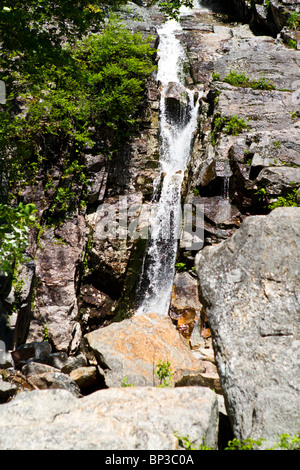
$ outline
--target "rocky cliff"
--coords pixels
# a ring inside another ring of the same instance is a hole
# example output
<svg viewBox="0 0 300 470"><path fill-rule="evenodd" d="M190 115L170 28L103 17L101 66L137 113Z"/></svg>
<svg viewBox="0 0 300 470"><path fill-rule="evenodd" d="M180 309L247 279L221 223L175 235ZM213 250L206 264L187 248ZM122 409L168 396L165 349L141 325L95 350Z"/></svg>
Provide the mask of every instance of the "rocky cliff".
<svg viewBox="0 0 300 470"><path fill-rule="evenodd" d="M150 316L134 316L137 288L146 246L145 239L130 240L126 237L105 238L100 230L103 204L113 212L120 209L120 201L126 201L132 209L132 220L137 207L152 207L154 187L159 186L159 88L154 75L149 79L139 127L112 161L95 147L86 150L84 157L88 178L87 205L55 226L42 224L51 199L40 174L33 190L29 186L22 193L23 202L35 202L42 227L38 234L33 229L27 262L18 273L18 284L1 292L1 339L6 343L1 355L0 397L2 402L0 448L44 448L173 449L179 446L173 432L188 436L199 446L204 438L208 446L222 447L222 437L266 438L266 446L273 444L280 433L298 433L300 395L299 372L299 241L300 133L299 94L300 58L297 25L289 23L290 13L299 9L298 2L252 2L242 1L213 2L208 0L180 17L181 30L178 34L187 54L185 83L201 95L197 128L194 137L192 154L184 179L182 203L204 206L204 238L201 252L187 249L182 239L179 244L176 273L168 318L161 318L151 312ZM130 3L121 16L129 28L150 37L153 44L158 45L157 27L165 20L160 11L146 2ZM162 398L155 367L159 361L169 361L173 376L172 385ZM47 419L34 428L34 445L25 439L34 413L36 422L40 422L38 410L48 409ZM178 417L166 411L165 424L157 425L160 409L176 411ZM178 89L169 94L175 110L182 97ZM118 389L125 378L133 387ZM67 436L70 425L77 432L71 439ZM56 181L64 177L56 168ZM11 433L19 432L11 445ZM114 412L117 402L121 409Z"/></svg>

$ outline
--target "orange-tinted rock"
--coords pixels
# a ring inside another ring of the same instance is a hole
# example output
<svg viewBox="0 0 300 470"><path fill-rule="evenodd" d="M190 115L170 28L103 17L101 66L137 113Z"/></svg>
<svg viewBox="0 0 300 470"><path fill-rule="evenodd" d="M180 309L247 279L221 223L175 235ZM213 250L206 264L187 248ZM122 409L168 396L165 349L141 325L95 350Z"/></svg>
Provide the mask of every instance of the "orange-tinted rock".
<svg viewBox="0 0 300 470"><path fill-rule="evenodd" d="M196 373L203 370L202 360L194 357L186 342L178 332L169 317L162 317L153 313L145 315L135 316L119 323L115 323L87 334L84 338L84 346L89 354L96 357L98 363L103 370L106 386L111 387L120 386L123 379L127 377L129 383L140 386L153 385L158 385L159 381L155 371L158 361L169 361L173 373L178 369L190 369Z"/></svg>
<svg viewBox="0 0 300 470"><path fill-rule="evenodd" d="M198 281L187 272L183 273L177 273L174 280L169 315L176 324L178 329L183 336L188 339L190 338L197 319L199 318L202 307L198 295Z"/></svg>

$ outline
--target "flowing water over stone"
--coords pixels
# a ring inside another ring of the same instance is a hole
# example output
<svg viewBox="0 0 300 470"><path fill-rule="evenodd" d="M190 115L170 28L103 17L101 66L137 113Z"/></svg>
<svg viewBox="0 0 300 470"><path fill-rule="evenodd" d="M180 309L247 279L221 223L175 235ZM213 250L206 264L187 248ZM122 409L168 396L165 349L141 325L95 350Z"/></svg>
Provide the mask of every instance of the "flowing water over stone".
<svg viewBox="0 0 300 470"><path fill-rule="evenodd" d="M180 237L182 224L181 203L181 188L186 168L190 157L192 140L197 124L199 97L195 91L188 88L184 85L184 71L185 51L176 34L181 30L180 23L170 19L158 31L160 39L157 80L160 87L161 98L160 111L160 159L162 184L160 198L151 216L151 224L149 245L144 261L138 292L140 304L136 314L143 314L151 312L167 315L168 311L174 275L178 241ZM192 13L192 10L184 9L183 13Z"/></svg>

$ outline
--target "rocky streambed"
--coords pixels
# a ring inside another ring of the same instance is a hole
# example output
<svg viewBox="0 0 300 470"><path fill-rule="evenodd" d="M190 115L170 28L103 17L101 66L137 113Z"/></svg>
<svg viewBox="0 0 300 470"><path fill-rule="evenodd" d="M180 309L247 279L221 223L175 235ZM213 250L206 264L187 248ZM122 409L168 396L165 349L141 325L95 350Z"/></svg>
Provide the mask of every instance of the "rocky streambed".
<svg viewBox="0 0 300 470"><path fill-rule="evenodd" d="M192 157L185 175L182 202L204 206L204 247L199 251L188 250L182 239L179 245L177 266L168 318L163 318L150 311L148 315L135 316L135 292L142 266L146 240L104 239L99 232L99 205L105 203L114 208L123 196L132 205L151 206L153 188L159 176L159 89L154 77L149 81L141 128L112 163L94 148L85 154L90 182L88 208L56 227L45 227L37 242L34 232L29 254L32 259L20 270L18 286L11 290L3 284L1 295L1 332L0 449L175 449L180 447L176 433L190 438L197 447L204 437L207 446L220 449L229 438L264 438L266 447L273 444L280 433L299 433L300 387L299 379L300 247L300 210L299 206L300 162L299 134L300 130L299 100L300 52L287 38L297 41L297 33L287 28L286 18L291 11L297 11L298 3L270 1L269 6L229 0L225 3L202 1L202 7L181 16L179 36L187 55L185 83L201 95L197 128L194 137ZM132 4L123 15L129 27L154 36L163 19L158 9L145 5ZM41 177L33 191L28 187L23 200L35 201L41 218L49 203ZM169 361L172 372L172 384L161 389L156 367L159 361ZM170 97L176 108L182 97L174 88Z"/></svg>

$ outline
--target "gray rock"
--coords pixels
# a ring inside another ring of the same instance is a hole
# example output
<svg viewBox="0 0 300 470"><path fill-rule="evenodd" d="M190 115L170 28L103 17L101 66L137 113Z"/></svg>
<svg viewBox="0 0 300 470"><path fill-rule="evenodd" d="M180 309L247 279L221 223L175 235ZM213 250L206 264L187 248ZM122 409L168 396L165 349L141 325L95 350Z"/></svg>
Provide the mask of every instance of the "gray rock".
<svg viewBox="0 0 300 470"><path fill-rule="evenodd" d="M8 382L4 381L0 379L0 402L1 404L5 402L12 397L17 393L18 387L15 385Z"/></svg>
<svg viewBox="0 0 300 470"><path fill-rule="evenodd" d="M33 361L42 363L46 363L49 359L52 349L52 347L50 343L46 341L37 341L33 342L27 343L21 345L15 350L11 352L12 357L14 361L15 367L20 368L28 361Z"/></svg>
<svg viewBox="0 0 300 470"><path fill-rule="evenodd" d="M27 376L38 375L48 372L55 372L55 368L49 365L32 361L33 362L29 362L22 367L22 373Z"/></svg>
<svg viewBox="0 0 300 470"><path fill-rule="evenodd" d="M11 354L12 353L1 350L1 340L0 343L0 369L5 369L9 368L14 367L14 362ZM4 344L3 341L2 343Z"/></svg>
<svg viewBox="0 0 300 470"><path fill-rule="evenodd" d="M271 36L254 36L247 24L233 29L232 30L232 38L227 42L223 46L225 54L217 58L215 62L215 70L219 73L222 79L232 70L246 74L251 80L264 78L274 83L277 89L293 90L293 84L299 76L300 59L297 51L277 43ZM250 60L253 55L253 50L255 50L255 60Z"/></svg>
<svg viewBox="0 0 300 470"><path fill-rule="evenodd" d="M96 173L94 173L90 176L88 181L89 185L88 188L88 202L92 204L93 203L99 203L99 204L103 201L105 193L107 186L108 173L103 168L102 170Z"/></svg>
<svg viewBox="0 0 300 470"><path fill-rule="evenodd" d="M19 304L18 313L14 330L14 346L15 348L26 341L28 333L30 327L30 323L32 315L32 299L34 286L35 274L36 268L35 261L30 261L23 265L18 275L18 282L22 281L22 286L21 291L18 296L18 300Z"/></svg>
<svg viewBox="0 0 300 470"><path fill-rule="evenodd" d="M269 194L274 195L279 195L283 193L292 189L292 182L300 186L300 168L282 167L274 167L272 168L266 168L262 170L258 176L257 181L259 183L266 188Z"/></svg>
<svg viewBox="0 0 300 470"><path fill-rule="evenodd" d="M73 356L69 357L67 361L61 369L62 372L68 374L73 370L78 368L81 367L86 367L88 364L87 360L84 354L78 354L77 356Z"/></svg>
<svg viewBox="0 0 300 470"><path fill-rule="evenodd" d="M47 364L51 366L61 370L67 362L68 361L68 357L67 353L63 352L56 352L58 353L54 353L50 354L47 360Z"/></svg>
<svg viewBox="0 0 300 470"><path fill-rule="evenodd" d="M198 274L201 300L206 307L208 320L210 324L218 369L227 407L227 411L232 423L234 434L238 439L253 438L265 438L267 443L274 443L274 438L283 433L298 433L300 416L299 412L300 398L299 341L300 325L299 320L300 298L300 208L281 208L273 211L267 216L248 217L231 238L215 246L204 248L196 257L196 270Z"/></svg>
<svg viewBox="0 0 300 470"><path fill-rule="evenodd" d="M32 350L33 356L34 358L42 361L43 360L47 360L51 354L52 348L51 344L47 341L33 341L35 342L31 342L20 345L14 353L18 353L22 358L22 354L26 355L27 351L31 352ZM17 356L17 354L14 355Z"/></svg>
<svg viewBox="0 0 300 470"><path fill-rule="evenodd" d="M70 391L74 396L78 397L82 396L80 390L77 384L67 375L57 371L50 366L47 367L51 367L51 370L41 373L30 375L30 379L31 383L39 389L62 389Z"/></svg>
<svg viewBox="0 0 300 470"><path fill-rule="evenodd" d="M18 394L10 403L2 405L0 417L0 449L13 450L163 450L178 449L178 440L174 435L175 431L182 436L188 436L195 445L201 445L203 437L207 445L216 448L218 427L218 400L216 394L211 390L199 387L163 388L118 388L99 391L78 400L67 390L42 390Z"/></svg>

